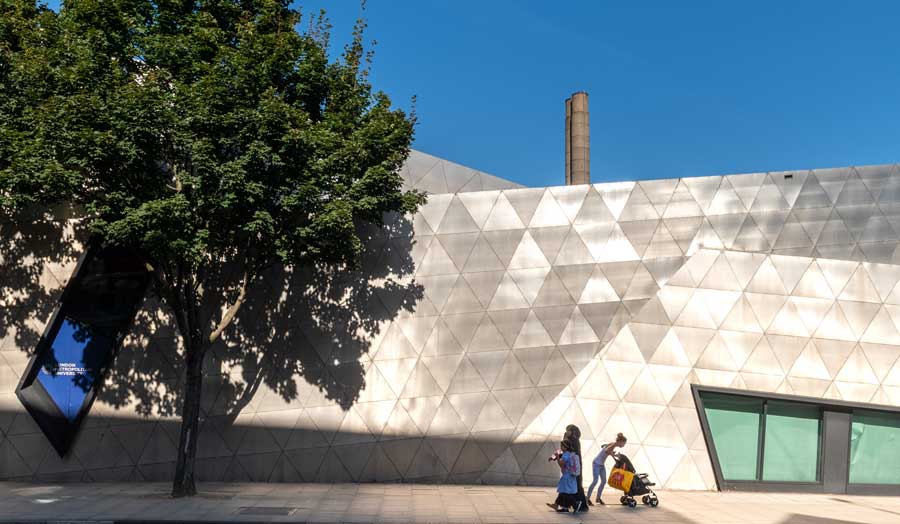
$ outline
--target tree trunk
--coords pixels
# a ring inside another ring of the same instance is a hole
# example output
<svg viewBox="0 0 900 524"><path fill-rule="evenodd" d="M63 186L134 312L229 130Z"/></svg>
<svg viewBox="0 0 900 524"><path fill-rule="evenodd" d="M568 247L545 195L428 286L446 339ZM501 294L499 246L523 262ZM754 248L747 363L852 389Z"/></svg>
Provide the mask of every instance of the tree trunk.
<svg viewBox="0 0 900 524"><path fill-rule="evenodd" d="M192 496L196 494L195 470L194 469L198 438L200 430L200 411L203 376L202 372L203 356L206 345L201 341L186 341L187 345L186 350L186 382L184 388L184 395L180 441L177 451L177 460L172 492L173 497Z"/></svg>

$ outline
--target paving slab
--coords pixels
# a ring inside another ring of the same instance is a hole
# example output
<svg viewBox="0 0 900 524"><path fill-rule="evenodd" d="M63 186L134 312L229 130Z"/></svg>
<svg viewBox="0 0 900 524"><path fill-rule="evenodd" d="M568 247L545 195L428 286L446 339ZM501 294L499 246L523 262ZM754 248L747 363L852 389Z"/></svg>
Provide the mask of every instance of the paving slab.
<svg viewBox="0 0 900 524"><path fill-rule="evenodd" d="M199 496L172 500L166 484L136 483L31 484L0 482L0 523L149 523L153 522L252 523L274 522L422 524L585 524L589 523L762 524L847 524L851 523L896 524L900 521L900 497L869 497L863 496L771 493L659 491L660 505L655 508L641 506L633 509L618 504L618 493L608 488L604 495L607 506L596 506L584 514L557 514L544 505L555 497L554 489L521 486L372 484L202 484Z"/></svg>

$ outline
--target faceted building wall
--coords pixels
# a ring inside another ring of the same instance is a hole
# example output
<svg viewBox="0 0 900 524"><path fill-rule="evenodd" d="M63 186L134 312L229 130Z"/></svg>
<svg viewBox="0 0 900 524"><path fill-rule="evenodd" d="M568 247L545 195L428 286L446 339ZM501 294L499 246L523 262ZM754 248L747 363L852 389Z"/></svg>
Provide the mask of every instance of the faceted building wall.
<svg viewBox="0 0 900 524"><path fill-rule="evenodd" d="M518 184L415 150L412 150L400 173L405 182L405 189L414 189L431 194L483 191L481 190L511 189L523 187Z"/></svg>
<svg viewBox="0 0 900 524"><path fill-rule="evenodd" d="M272 275L228 338L208 359L199 468L203 479L271 481L379 481L548 484L556 481L557 469L545 460L569 423L580 425L586 458L620 431L630 437L625 452L663 488L715 489L715 483L690 390L694 383L900 406L900 175L894 165L541 188L505 188L504 181L418 154L404 167L407 183L435 194L415 217L397 218L384 230L368 231L369 247L361 272L307 282L318 275ZM21 479L168 480L178 434L177 347L167 312L149 296L70 455L60 460L11 393L28 357L29 330L40 332L49 310L35 301L51 301L71 271L71 258L34 248L27 251L36 270L20 276L29 293L9 294L0 305L11 328L0 325L0 477ZM57 233L25 235L4 229L6 246L45 245L72 236L62 226Z"/></svg>

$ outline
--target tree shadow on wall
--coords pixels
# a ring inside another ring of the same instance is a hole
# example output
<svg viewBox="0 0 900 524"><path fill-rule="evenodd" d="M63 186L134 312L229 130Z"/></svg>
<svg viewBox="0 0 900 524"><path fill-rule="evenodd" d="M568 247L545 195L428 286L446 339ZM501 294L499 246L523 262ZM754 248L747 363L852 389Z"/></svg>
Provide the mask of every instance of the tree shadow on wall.
<svg viewBox="0 0 900 524"><path fill-rule="evenodd" d="M203 414L204 434L211 424L223 434L243 411L253 412L265 403L282 410L313 405L337 405L347 412L366 388L366 363L391 320L405 312L412 312L423 295L423 287L413 281L413 235L410 221L402 217L392 217L383 228L367 225L358 226L365 248L360 270L349 271L315 267L293 272L280 267L270 268L250 292L235 322L226 330L220 342L210 349L204 364ZM174 321L170 312L150 291L97 399L107 409L146 417L179 417L183 375Z"/></svg>
<svg viewBox="0 0 900 524"><path fill-rule="evenodd" d="M32 354L51 316L84 248L82 242L85 237L83 229L79 222L71 219L70 210L60 208L44 213L33 211L24 212L11 217L0 215L0 348L10 356L6 359L17 374L21 374L28 359L23 356Z"/></svg>

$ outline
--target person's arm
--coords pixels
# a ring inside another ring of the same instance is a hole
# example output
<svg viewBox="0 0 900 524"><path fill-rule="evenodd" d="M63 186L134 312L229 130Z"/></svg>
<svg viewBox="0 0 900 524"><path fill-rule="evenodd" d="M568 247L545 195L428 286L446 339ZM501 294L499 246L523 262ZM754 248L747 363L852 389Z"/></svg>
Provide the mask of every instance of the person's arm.
<svg viewBox="0 0 900 524"><path fill-rule="evenodd" d="M575 469L574 475L577 477L581 474L581 461L579 456L578 455L574 455Z"/></svg>

